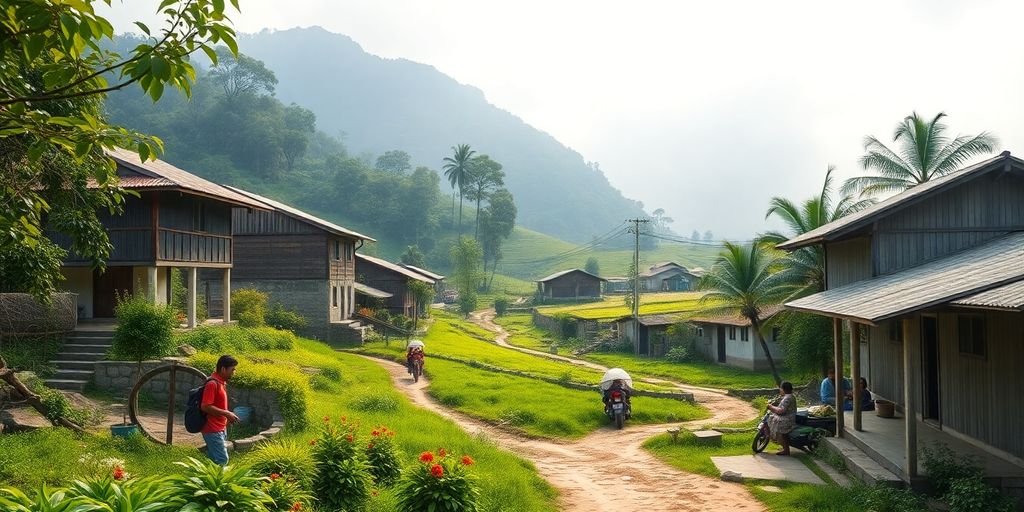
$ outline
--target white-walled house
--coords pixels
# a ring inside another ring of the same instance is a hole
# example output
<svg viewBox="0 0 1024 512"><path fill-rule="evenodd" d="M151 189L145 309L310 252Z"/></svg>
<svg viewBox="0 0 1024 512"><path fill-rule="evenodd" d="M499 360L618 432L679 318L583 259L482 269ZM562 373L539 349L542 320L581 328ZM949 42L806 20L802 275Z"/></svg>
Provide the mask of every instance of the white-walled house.
<svg viewBox="0 0 1024 512"><path fill-rule="evenodd" d="M762 370L770 368L763 349L757 339L749 320L741 316L693 317L689 321L697 326L700 339L697 347L709 360L729 366L754 370ZM780 342L779 328L762 326L762 334L776 365L781 365L785 359L784 350ZM773 308L763 313L763 320L767 320L779 312L782 308Z"/></svg>

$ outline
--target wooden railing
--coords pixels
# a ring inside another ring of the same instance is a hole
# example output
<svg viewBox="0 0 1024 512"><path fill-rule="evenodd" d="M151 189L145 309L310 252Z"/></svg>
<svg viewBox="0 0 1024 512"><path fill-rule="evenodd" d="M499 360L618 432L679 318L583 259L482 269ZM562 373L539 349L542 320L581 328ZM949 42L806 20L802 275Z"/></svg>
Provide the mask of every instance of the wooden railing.
<svg viewBox="0 0 1024 512"><path fill-rule="evenodd" d="M353 312L351 317L370 324L376 328L379 327L383 331L385 335L391 334L406 337L412 335L411 331L400 328L394 325L371 316L361 314L357 312Z"/></svg>

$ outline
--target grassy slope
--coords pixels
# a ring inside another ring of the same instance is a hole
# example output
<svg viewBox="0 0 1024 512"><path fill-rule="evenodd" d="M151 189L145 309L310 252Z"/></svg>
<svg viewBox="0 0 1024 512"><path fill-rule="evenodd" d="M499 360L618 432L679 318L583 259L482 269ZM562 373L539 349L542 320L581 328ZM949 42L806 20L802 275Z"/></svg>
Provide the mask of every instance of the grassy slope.
<svg viewBox="0 0 1024 512"><path fill-rule="evenodd" d="M625 304L624 296L606 296L603 301L580 304L560 305L538 307L538 311L548 316L565 313L579 318L604 320L618 318L628 315L632 312ZM662 293L641 295L639 314L652 314L696 312L699 308L700 292L677 292L675 293Z"/></svg>

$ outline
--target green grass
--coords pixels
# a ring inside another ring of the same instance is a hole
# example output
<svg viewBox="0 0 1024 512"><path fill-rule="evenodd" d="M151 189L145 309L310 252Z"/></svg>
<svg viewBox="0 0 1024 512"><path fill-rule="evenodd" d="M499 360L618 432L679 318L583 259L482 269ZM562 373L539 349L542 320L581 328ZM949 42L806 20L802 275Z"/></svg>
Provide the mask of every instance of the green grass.
<svg viewBox="0 0 1024 512"><path fill-rule="evenodd" d="M705 362L676 363L662 359L655 359L622 353L591 353L585 355L584 359L612 367L620 367L647 375L664 377L686 384L716 388L741 389L775 388L775 383L769 371L759 372ZM803 382L798 379L793 382Z"/></svg>
<svg viewBox="0 0 1024 512"><path fill-rule="evenodd" d="M531 314L510 314L502 317L495 317L494 322L506 330L509 334L507 341L511 345L544 351L549 349L551 343L558 340L545 330L537 327L533 323Z"/></svg>
<svg viewBox="0 0 1024 512"><path fill-rule="evenodd" d="M850 498L850 491L836 485L816 485L777 481L769 484L782 489L781 493L771 492L761 489L765 482L747 484L748 488L755 498L764 503L767 509L772 512L860 512L864 510L863 505Z"/></svg>
<svg viewBox="0 0 1024 512"><path fill-rule="evenodd" d="M64 342L62 337L43 336L39 337L9 337L0 342L0 356L4 357L9 367L19 371L31 371L44 378L48 377L53 374L56 368L50 361L56 358L56 354L60 352Z"/></svg>
<svg viewBox="0 0 1024 512"><path fill-rule="evenodd" d="M625 305L623 296L607 296L603 301L580 304L537 307L538 312L550 316L557 314L568 314L582 319L595 320L605 320L619 318L629 315L632 311ZM698 292L676 292L670 293L649 294L642 296L639 311L641 315L673 313L691 313L699 310L699 300L702 294Z"/></svg>

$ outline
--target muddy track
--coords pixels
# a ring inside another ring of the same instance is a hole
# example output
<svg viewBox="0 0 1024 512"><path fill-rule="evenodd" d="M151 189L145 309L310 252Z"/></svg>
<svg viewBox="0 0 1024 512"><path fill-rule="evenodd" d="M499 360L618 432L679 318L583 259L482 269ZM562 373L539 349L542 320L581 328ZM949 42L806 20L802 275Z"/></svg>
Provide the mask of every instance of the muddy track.
<svg viewBox="0 0 1024 512"><path fill-rule="evenodd" d="M690 428L702 425L720 425L748 421L756 415L750 403L729 395L723 390L688 385L661 378L648 378L637 379L643 382L673 387L693 394L695 401L710 410L712 414L711 418L684 423L683 427ZM493 309L473 312L468 319L476 325L495 334L494 343L500 346L537 356L569 363L601 372L607 371L608 367L588 361L539 351L509 344L507 340L509 333L493 321L495 314Z"/></svg>
<svg viewBox="0 0 1024 512"><path fill-rule="evenodd" d="M508 432L463 414L453 411L431 399L426 392L429 382L424 376L415 384L403 365L389 361L369 358L388 370L397 389L405 393L414 404L437 413L453 421L470 434L480 433L493 440L500 446L534 463L542 477L560 492L559 509L564 511L609 512L640 511L648 512L693 511L717 512L760 511L765 510L742 485L724 482L700 475L684 473L660 461L641 448L642 442L651 436L666 431L667 425L630 426L621 431L603 428L579 440L571 442L531 439Z"/></svg>

